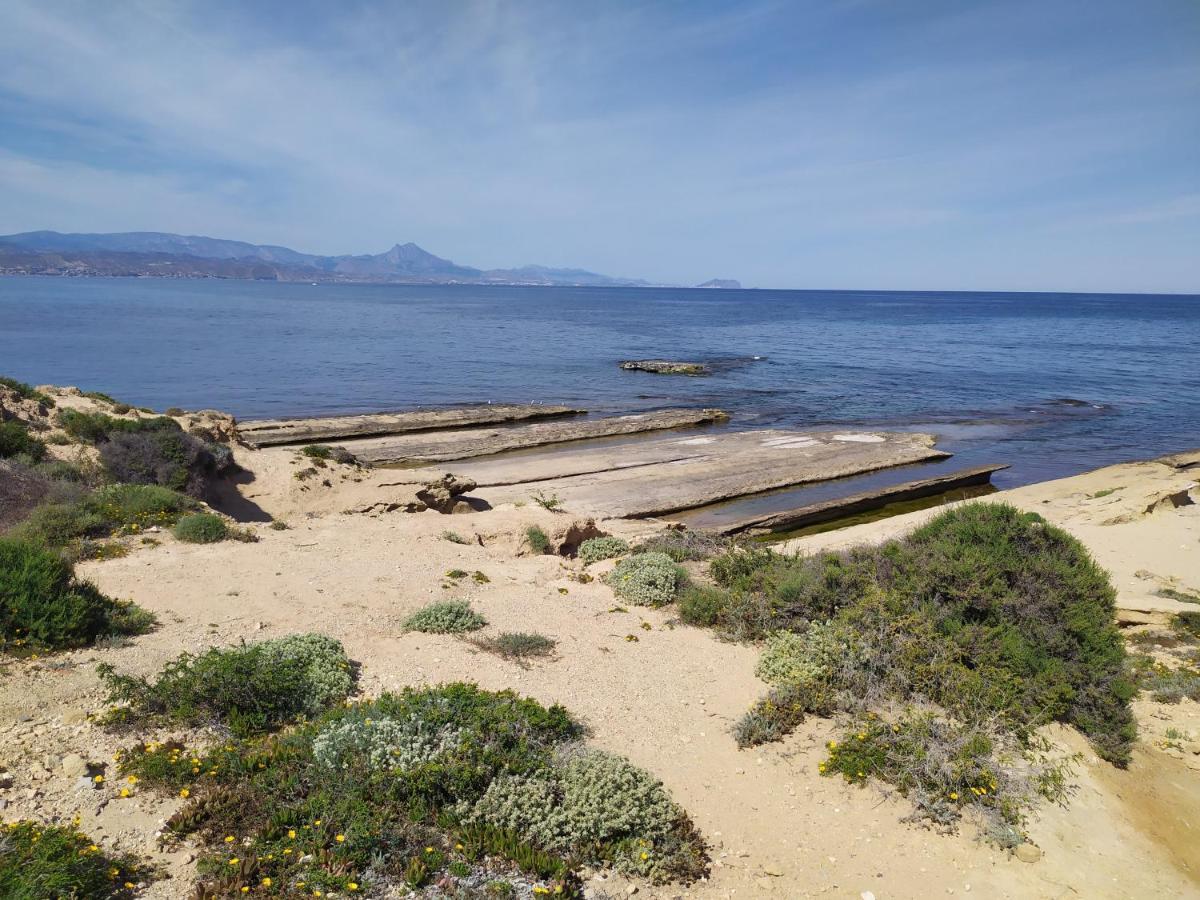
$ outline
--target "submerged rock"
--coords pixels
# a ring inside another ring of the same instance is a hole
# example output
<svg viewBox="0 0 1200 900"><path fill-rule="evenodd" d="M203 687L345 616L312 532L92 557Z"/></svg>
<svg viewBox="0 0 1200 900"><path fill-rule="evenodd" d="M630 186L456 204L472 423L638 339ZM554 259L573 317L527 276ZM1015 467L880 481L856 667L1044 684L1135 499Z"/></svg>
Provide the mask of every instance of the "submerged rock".
<svg viewBox="0 0 1200 900"><path fill-rule="evenodd" d="M620 369L642 371L658 374L683 375L697 376L710 374L710 369L702 363L683 361L657 360L627 360L619 363Z"/></svg>

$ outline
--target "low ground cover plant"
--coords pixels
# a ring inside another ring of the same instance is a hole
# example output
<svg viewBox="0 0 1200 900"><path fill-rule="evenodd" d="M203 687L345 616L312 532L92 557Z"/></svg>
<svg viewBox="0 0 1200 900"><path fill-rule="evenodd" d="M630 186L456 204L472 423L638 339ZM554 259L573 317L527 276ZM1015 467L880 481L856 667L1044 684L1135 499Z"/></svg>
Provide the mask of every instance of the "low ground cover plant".
<svg viewBox="0 0 1200 900"><path fill-rule="evenodd" d="M1113 614L1114 592L1106 575L1074 538L1038 517L1001 504L975 503L946 512L905 538L876 547L805 557L784 556L764 547L736 547L713 559L709 571L718 587L686 599L690 618L713 624L728 637L766 641L757 672L773 688L738 724L733 733L742 747L782 738L809 714L842 718L849 727L822 768L861 782L876 778L900 788L926 820L948 826L968 804L983 816L988 833L998 840L1018 834L1024 814L1041 798L1060 799L1070 760L1055 760L1040 751L1035 729L1056 720L1083 731L1100 757L1122 767L1128 762L1135 729L1128 703L1135 690ZM986 770L991 776L976 783L973 776Z"/></svg>
<svg viewBox="0 0 1200 900"><path fill-rule="evenodd" d="M38 545L9 538L0 538L0 645L6 648L63 649L90 645L100 638L146 633L155 621L150 614L133 604L109 598L89 583L76 578L72 565L58 554Z"/></svg>
<svg viewBox="0 0 1200 900"><path fill-rule="evenodd" d="M173 527L172 532L177 539L189 543L207 544L221 541L229 536L229 528L221 517L211 513L198 512L186 515L180 518Z"/></svg>
<svg viewBox="0 0 1200 900"><path fill-rule="evenodd" d="M557 644L555 640L537 633L515 632L505 632L492 637L474 639L473 643L476 647L504 658L521 662L535 658L543 658L552 655Z"/></svg>
<svg viewBox="0 0 1200 900"><path fill-rule="evenodd" d="M0 824L0 895L11 900L44 900L48 898L87 898L97 900L119 900L132 897L140 883L153 875L136 857L123 854L111 854L103 850L86 835L71 828L25 820Z"/></svg>
<svg viewBox="0 0 1200 900"><path fill-rule="evenodd" d="M620 561L607 576L607 581L618 597L636 605L651 606L661 606L674 600L677 587L684 579L684 574L678 565L665 553L651 552L636 554Z"/></svg>
<svg viewBox="0 0 1200 900"><path fill-rule="evenodd" d="M238 895L244 886L265 894L388 892L437 883L447 896L520 869L537 882L539 893L568 897L582 897L576 870L580 865L609 866L661 880L692 880L705 872L704 846L688 819L653 778L622 759L578 749L583 729L561 706L546 707L508 691L488 692L470 684L457 683L386 694L371 702L335 708L298 727L274 735L221 743L206 751L175 744L141 744L121 756L120 774L137 776L144 785L184 797L187 803L165 825L169 837L193 837L206 848L198 866L206 896Z"/></svg>
<svg viewBox="0 0 1200 900"><path fill-rule="evenodd" d="M549 552L551 548L550 540L543 529L536 525L532 525L526 528L525 533L526 541L535 554L545 554Z"/></svg>
<svg viewBox="0 0 1200 900"><path fill-rule="evenodd" d="M605 536L585 540L579 545L578 556L585 566L600 561L616 557L628 552L629 546L625 540L614 536Z"/></svg>
<svg viewBox="0 0 1200 900"><path fill-rule="evenodd" d="M140 722L158 722L220 727L242 736L266 732L306 717L314 717L332 705L343 701L353 689L355 674L340 642L320 634L301 634L227 648L213 648L202 654L185 653L166 665L154 679L119 674L107 663L96 668L108 692L108 703L116 704L106 718L111 725L127 725Z"/></svg>
<svg viewBox="0 0 1200 900"><path fill-rule="evenodd" d="M453 600L431 604L414 613L404 622L405 630L427 633L444 634L464 633L481 629L487 624L483 616L473 610L467 601Z"/></svg>
<svg viewBox="0 0 1200 900"><path fill-rule="evenodd" d="M682 530L671 528L640 542L635 548L637 552L660 552L670 556L675 562L696 561L708 559L728 549L731 543L729 539L703 531Z"/></svg>
<svg viewBox="0 0 1200 900"><path fill-rule="evenodd" d="M14 536L50 547L79 550L78 544L84 540L141 532L152 526L171 527L185 512L196 508L196 502L172 490L154 485L134 485L119 484L104 486L93 491L45 503L33 510L27 519L13 530Z"/></svg>

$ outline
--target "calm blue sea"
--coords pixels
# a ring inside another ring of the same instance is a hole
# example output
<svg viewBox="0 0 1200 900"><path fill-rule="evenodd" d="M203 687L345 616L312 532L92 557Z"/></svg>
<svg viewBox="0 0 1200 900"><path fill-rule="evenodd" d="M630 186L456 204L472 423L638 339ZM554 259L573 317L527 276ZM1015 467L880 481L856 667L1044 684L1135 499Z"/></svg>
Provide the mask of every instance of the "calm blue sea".
<svg viewBox="0 0 1200 900"><path fill-rule="evenodd" d="M35 383L71 384L104 391L135 405L221 408L242 417L313 414L491 401L566 403L608 413L673 405L720 406L732 412L735 426L870 426L934 430L962 462L1011 462L996 483L1009 486L1200 445L1200 296L782 291L279 284L212 280L17 278L0 278L0 373ZM718 370L709 378L678 378L619 371L617 361L641 356L709 360Z"/></svg>

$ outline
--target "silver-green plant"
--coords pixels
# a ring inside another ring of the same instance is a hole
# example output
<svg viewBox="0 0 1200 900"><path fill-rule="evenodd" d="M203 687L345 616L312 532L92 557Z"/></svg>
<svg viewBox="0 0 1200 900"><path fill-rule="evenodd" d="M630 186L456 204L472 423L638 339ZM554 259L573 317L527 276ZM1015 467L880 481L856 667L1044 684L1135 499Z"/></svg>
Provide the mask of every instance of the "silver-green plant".
<svg viewBox="0 0 1200 900"><path fill-rule="evenodd" d="M346 769L356 762L366 761L372 771L405 771L457 750L462 745L463 735L459 729L449 726L432 728L415 716L399 720L392 718L371 718L359 715L350 715L330 723L314 737L312 743L313 757L320 766L331 769Z"/></svg>
<svg viewBox="0 0 1200 900"><path fill-rule="evenodd" d="M459 600L452 600L432 604L414 613L404 622L405 630L427 633L449 634L475 631L484 627L487 623L483 616L473 610L468 602Z"/></svg>
<svg viewBox="0 0 1200 900"><path fill-rule="evenodd" d="M619 537L611 536L604 536L585 540L579 545L578 556L585 566L599 561L616 557L626 553L629 549L628 543Z"/></svg>
<svg viewBox="0 0 1200 900"><path fill-rule="evenodd" d="M658 606L671 602L674 597L680 576L680 569L670 557L660 551L636 554L620 561L606 579L617 596L635 605Z"/></svg>

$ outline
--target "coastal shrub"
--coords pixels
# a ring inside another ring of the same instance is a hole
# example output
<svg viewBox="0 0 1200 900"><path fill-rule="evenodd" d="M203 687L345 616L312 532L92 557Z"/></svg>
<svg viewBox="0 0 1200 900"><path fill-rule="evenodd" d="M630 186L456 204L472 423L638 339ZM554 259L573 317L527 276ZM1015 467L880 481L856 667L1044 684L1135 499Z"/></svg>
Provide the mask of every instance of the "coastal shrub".
<svg viewBox="0 0 1200 900"><path fill-rule="evenodd" d="M44 900L48 898L87 898L91 900L123 900L134 897L137 888L153 874L137 858L127 854L116 854L103 850L86 835L72 828L26 820L19 820L0 825L0 895L11 900Z"/></svg>
<svg viewBox="0 0 1200 900"><path fill-rule="evenodd" d="M31 434L23 424L15 420L0 422L0 460L20 456L25 458L31 463L38 463L46 454L46 445Z"/></svg>
<svg viewBox="0 0 1200 900"><path fill-rule="evenodd" d="M629 551L629 545L625 540L614 536L607 536L587 539L579 545L578 556L585 566L603 560L619 556Z"/></svg>
<svg viewBox="0 0 1200 900"><path fill-rule="evenodd" d="M636 552L660 552L670 556L675 562L694 561L708 559L726 550L730 544L729 539L706 532L686 530L669 529L640 542L636 548Z"/></svg>
<svg viewBox="0 0 1200 900"><path fill-rule="evenodd" d="M992 705L1028 727L1053 719L1071 724L1084 733L1102 758L1125 766L1136 731L1129 703L1135 688L1126 675L1124 646L1114 618L1115 589L1079 541L1035 514L1023 513L1005 504L978 503L961 506L937 517L908 537L884 579L888 588L918 607L932 604L938 632L968 655L975 672L993 674L1013 687Z"/></svg>
<svg viewBox="0 0 1200 900"><path fill-rule="evenodd" d="M224 520L215 514L199 512L183 516L173 527L172 532L177 539L184 542L204 544L222 541L228 536L229 530Z"/></svg>
<svg viewBox="0 0 1200 900"><path fill-rule="evenodd" d="M719 613L706 616L728 637L766 641L757 674L774 687L733 728L741 747L783 738L809 714L865 721L906 707L913 713L886 734L867 728L861 754L828 763L842 773L886 781L906 791L925 818L949 827L960 805L933 802L941 781L923 768L940 759L956 771L973 771L962 752L997 769L998 796L981 804L998 807L988 833L1019 835L1019 822L1032 802L1057 792L1061 767L1043 762L1035 729L1053 720L1072 725L1086 735L1099 756L1119 766L1127 763L1135 731L1129 701L1136 689L1114 621L1114 592L1107 577L1075 539L1037 516L1000 504L967 504L942 514L904 538L876 547L796 558L759 548L734 548L711 562L710 573L728 591ZM1139 674L1142 687L1165 698L1186 695L1186 679L1166 670ZM1022 771L1037 775L1025 784L1010 780ZM962 796L959 784L946 782L948 792Z"/></svg>
<svg viewBox="0 0 1200 900"><path fill-rule="evenodd" d="M157 431L181 431L181 426L173 420L163 416L148 418L126 419L118 418L99 412L89 412L72 409L63 409L56 415L57 424L72 438L83 443L97 445L109 440L114 435L152 432Z"/></svg>
<svg viewBox="0 0 1200 900"><path fill-rule="evenodd" d="M7 538L0 538L0 639L6 645L56 649L86 646L105 636L146 633L153 624L153 617L133 604L113 600L88 583L76 579L72 565L56 553L34 544Z"/></svg>
<svg viewBox="0 0 1200 900"><path fill-rule="evenodd" d="M45 503L34 509L26 519L13 530L13 536L54 548L74 548L77 553L81 540L106 537L120 533L135 533L153 526L170 527L182 513L195 507L195 502L173 491L156 486L119 484L105 486L71 500Z"/></svg>
<svg viewBox="0 0 1200 900"><path fill-rule="evenodd" d="M462 633L479 630L487 624L483 616L473 610L468 602L455 600L435 603L413 613L404 623L405 630L418 632L443 634Z"/></svg>
<svg viewBox="0 0 1200 900"><path fill-rule="evenodd" d="M441 535L442 539L455 544L465 545L469 543L466 538L453 531L447 530L448 531L443 531Z"/></svg>
<svg viewBox="0 0 1200 900"><path fill-rule="evenodd" d="M729 603L729 594L722 589L694 583L689 583L680 590L678 596L679 618L686 624L702 627L716 627Z"/></svg>
<svg viewBox="0 0 1200 900"><path fill-rule="evenodd" d="M312 460L324 462L330 461L342 464L355 464L359 461L354 454L342 447L318 444L304 446L300 452L304 456Z"/></svg>
<svg viewBox="0 0 1200 900"><path fill-rule="evenodd" d="M194 726L221 724L238 736L273 730L303 717L312 717L345 698L353 688L354 676L340 642L320 634L303 634L223 649L214 648L196 656L186 652L167 664L154 680L119 674L106 663L97 670L108 691L108 702L116 704L108 719L113 724L158 720Z"/></svg>
<svg viewBox="0 0 1200 900"><path fill-rule="evenodd" d="M172 424L174 428L159 428L113 434L99 446L100 459L110 476L117 482L136 484L159 485L199 498L206 497L213 481L232 466L232 458L227 449L210 445L180 430L173 420L163 419Z"/></svg>
<svg viewBox="0 0 1200 900"><path fill-rule="evenodd" d="M709 574L719 586L727 588L738 586L740 582L771 563L778 556L770 548L750 546L733 546L711 560L709 566Z"/></svg>
<svg viewBox="0 0 1200 900"><path fill-rule="evenodd" d="M662 553L640 553L621 560L607 577L608 583L618 597L636 605L651 606L661 606L672 600L681 577L681 570L670 557Z"/></svg>
<svg viewBox="0 0 1200 900"><path fill-rule="evenodd" d="M536 554L547 554L550 550L550 541L544 530L534 524L525 529L525 538L532 551Z"/></svg>
<svg viewBox="0 0 1200 900"><path fill-rule="evenodd" d="M562 502L560 498L555 494L548 497L542 492L537 492L530 496L537 505L546 510L552 512L561 510Z"/></svg>
<svg viewBox="0 0 1200 900"><path fill-rule="evenodd" d="M598 751L588 751L570 755L565 763L525 776L508 775L497 778L465 817L468 822L481 822L516 832L537 846L568 854L579 854L594 846L607 847L606 856L617 871L661 881L702 874L704 867L703 853L694 840L691 825L684 813L671 799L659 781L622 758Z"/></svg>
<svg viewBox="0 0 1200 900"><path fill-rule="evenodd" d="M203 849L197 867L204 896L240 895L242 886L260 891L265 879L283 893L360 893L383 896L434 883L447 896L474 896L505 861L527 873L539 895L582 897L577 866L616 867L664 880L693 880L704 872L704 845L689 821L652 777L617 757L573 751L583 728L560 706L546 707L508 691L490 692L469 684L458 683L386 693L371 702L331 709L311 721L273 735L221 741L206 750L175 743L138 745L120 754L119 776L136 776L144 788L183 798L182 807L164 824L166 834L194 841ZM570 821L580 845L558 851L519 831L486 822L502 784L545 781L569 797Z"/></svg>
<svg viewBox="0 0 1200 900"><path fill-rule="evenodd" d="M556 641L541 634L521 632L505 632L493 637L481 638L472 641L478 648L510 660L523 661L533 658L546 657L552 654L556 646Z"/></svg>
<svg viewBox="0 0 1200 900"><path fill-rule="evenodd" d="M968 808L981 819L989 836L1011 835L1011 844L1020 843L1022 826L1039 801L1062 802L1069 794L1068 781L1074 757L1049 757L1044 745L1021 744L1012 733L987 721L965 723L941 716L932 710L907 708L893 723L874 716L860 720L838 740L828 742L829 758L818 767L823 775L840 774L847 782L861 784L874 777L889 782L914 805L909 818L943 830L951 831Z"/></svg>

